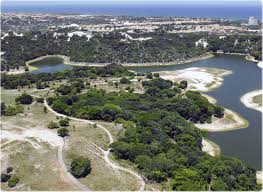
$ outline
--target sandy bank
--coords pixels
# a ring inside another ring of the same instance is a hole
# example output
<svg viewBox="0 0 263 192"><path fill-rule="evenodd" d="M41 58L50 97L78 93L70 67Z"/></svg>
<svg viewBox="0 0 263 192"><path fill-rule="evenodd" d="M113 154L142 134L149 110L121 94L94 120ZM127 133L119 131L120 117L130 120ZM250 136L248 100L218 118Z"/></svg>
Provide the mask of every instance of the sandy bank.
<svg viewBox="0 0 263 192"><path fill-rule="evenodd" d="M253 100L253 99L255 96L259 96L259 95L263 96L263 90L257 90L247 93L240 98L241 101L246 107L256 110L263 112L263 108L261 103L261 106L259 103L255 103Z"/></svg>
<svg viewBox="0 0 263 192"><path fill-rule="evenodd" d="M188 89L198 91L206 92L219 87L223 82L223 76L228 75L232 73L231 71L215 68L196 67L187 68L187 69L172 71L159 71L160 77L164 79L173 81L174 82L179 82L185 79L188 83Z"/></svg>
<svg viewBox="0 0 263 192"><path fill-rule="evenodd" d="M212 122L211 124L207 123L202 124L200 123L196 123L195 126L200 129L206 131L211 132L215 132L228 131L237 129L241 128L245 128L248 127L249 124L247 120L246 120L237 113L229 109L226 109L225 107L225 115L224 117L220 119L221 118L212 117Z"/></svg>
<svg viewBox="0 0 263 192"><path fill-rule="evenodd" d="M263 172L261 171L257 171L256 176L257 184L263 184Z"/></svg>
<svg viewBox="0 0 263 192"><path fill-rule="evenodd" d="M257 64L258 66L259 67L263 69L263 62L262 61Z"/></svg>
<svg viewBox="0 0 263 192"><path fill-rule="evenodd" d="M203 144L202 151L212 156L216 156L220 155L221 151L219 146L215 143L207 139L203 138L202 141L202 146Z"/></svg>

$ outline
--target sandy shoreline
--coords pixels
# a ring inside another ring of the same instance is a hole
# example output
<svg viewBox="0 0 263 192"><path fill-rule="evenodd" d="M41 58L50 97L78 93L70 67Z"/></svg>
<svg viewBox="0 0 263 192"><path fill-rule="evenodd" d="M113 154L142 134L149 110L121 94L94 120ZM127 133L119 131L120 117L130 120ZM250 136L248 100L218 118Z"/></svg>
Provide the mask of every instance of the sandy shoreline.
<svg viewBox="0 0 263 192"><path fill-rule="evenodd" d="M212 156L219 156L221 152L221 150L219 146L215 143L210 140L209 140L205 138L203 138L202 141L202 151Z"/></svg>
<svg viewBox="0 0 263 192"><path fill-rule="evenodd" d="M262 61L257 64L258 66L259 67L263 69L263 62Z"/></svg>
<svg viewBox="0 0 263 192"><path fill-rule="evenodd" d="M210 132L218 132L227 131L244 128L248 127L249 123L249 122L240 115L237 113L229 109L225 108L225 115L224 117L220 119L221 118L212 117L212 123L203 123L205 124L197 123L195 125L196 127L202 130Z"/></svg>
<svg viewBox="0 0 263 192"><path fill-rule="evenodd" d="M263 112L263 107L258 104L254 102L253 103L253 99L255 96L262 95L263 95L263 90L257 90L247 93L240 98L240 101L247 107L258 111Z"/></svg>
<svg viewBox="0 0 263 192"><path fill-rule="evenodd" d="M224 80L223 78L224 76L232 74L232 71L225 70L216 68L200 67L191 67L186 69L171 71L158 71L159 74L161 78L175 82L179 82L185 79L188 83L188 90L191 90L205 92L210 91L217 88L222 85Z"/></svg>

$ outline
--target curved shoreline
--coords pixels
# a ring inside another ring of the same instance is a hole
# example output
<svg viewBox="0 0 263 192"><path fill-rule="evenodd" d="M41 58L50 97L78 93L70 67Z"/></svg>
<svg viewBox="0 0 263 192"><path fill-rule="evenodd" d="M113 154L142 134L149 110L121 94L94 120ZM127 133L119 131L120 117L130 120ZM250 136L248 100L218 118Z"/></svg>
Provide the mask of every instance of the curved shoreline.
<svg viewBox="0 0 263 192"><path fill-rule="evenodd" d="M249 122L246 119L236 112L224 107L225 111L225 113L224 117L220 119L218 118L212 117L212 123L203 123L205 124L196 123L195 126L200 129L209 132L218 132L229 131L243 128L247 128L249 126ZM202 95L206 97L210 103L215 104L217 103L217 100L210 96L202 93Z"/></svg>
<svg viewBox="0 0 263 192"><path fill-rule="evenodd" d="M263 113L263 106L261 106L253 101L253 99L255 96L262 95L263 97L263 90L257 90L250 92L243 95L240 99L241 103L243 104L248 108L249 108L259 111Z"/></svg>
<svg viewBox="0 0 263 192"><path fill-rule="evenodd" d="M162 62L164 63L158 62L138 63L119 63L122 65L126 67L145 67L164 66L171 66L180 64L184 64L208 59L214 57L214 54L208 52L204 54L196 57L195 57L185 60L180 61ZM63 64L67 65L76 66L80 66L101 67L111 64L109 63L99 63L83 62L79 62L71 61L70 57L63 55L44 55L46 56L41 56L31 60L27 61L26 62L26 67L28 67L29 71L31 71L39 69L38 67L31 65L31 63L39 61L43 59L51 58L53 57L63 59ZM18 69L16 73L20 73L27 72L23 69L19 70Z"/></svg>

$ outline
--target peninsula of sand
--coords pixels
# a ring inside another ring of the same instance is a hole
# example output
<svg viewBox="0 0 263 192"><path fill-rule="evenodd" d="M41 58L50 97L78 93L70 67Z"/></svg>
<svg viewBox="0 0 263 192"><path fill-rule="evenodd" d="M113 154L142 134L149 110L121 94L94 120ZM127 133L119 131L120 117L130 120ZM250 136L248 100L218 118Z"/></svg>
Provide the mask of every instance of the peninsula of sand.
<svg viewBox="0 0 263 192"><path fill-rule="evenodd" d="M257 90L247 93L240 98L241 102L247 107L258 111L263 112L262 102L263 90Z"/></svg>
<svg viewBox="0 0 263 192"><path fill-rule="evenodd" d="M184 69L173 71L158 71L161 78L175 82L179 82L185 79L188 83L188 87L187 90L192 90L196 91L205 92L210 91L217 88L222 85L224 80L223 77L232 73L231 71L222 69L215 68L199 67L192 67ZM235 112L229 109L225 108L225 114L223 118L219 118L213 117L212 119L212 123L203 123L205 124L198 123L194 125L198 128L210 132L217 132L226 131L248 127L249 123L242 116ZM217 101L213 98L207 95L203 94L210 102L215 104ZM206 146L210 145L205 141Z"/></svg>

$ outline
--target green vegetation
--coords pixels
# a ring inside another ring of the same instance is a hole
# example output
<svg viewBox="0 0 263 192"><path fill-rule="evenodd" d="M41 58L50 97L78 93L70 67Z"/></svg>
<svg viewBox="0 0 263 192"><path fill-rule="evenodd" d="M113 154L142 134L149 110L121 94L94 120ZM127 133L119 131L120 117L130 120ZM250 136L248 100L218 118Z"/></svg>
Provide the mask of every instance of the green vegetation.
<svg viewBox="0 0 263 192"><path fill-rule="evenodd" d="M107 62L134 63L157 62L169 62L189 59L203 54L208 51L215 51L221 50L224 52L249 53L257 59L261 59L261 36L257 35L253 35L239 34L229 35L223 39L219 39L219 35L204 33L192 33L181 35L182 34L167 33L161 30L154 33L132 34L133 38L152 36L152 39L147 41L134 41L130 43L120 41L125 37L116 31L104 35L96 34L88 41L86 37L73 36L68 43L67 31L61 31L63 34L58 37L53 36L53 33L48 32L32 31L25 33L23 37L19 37L10 32L8 37L5 37L2 41L1 51L6 53L2 56L3 60L1 69L6 71L17 68L21 66L25 66L26 61L42 56L49 55L57 55L57 54L69 56L73 61L82 62L109 63ZM30 63L35 65L48 63L49 64L62 62L61 58L50 57L40 62L37 61ZM208 41L208 47L198 46L196 47L195 42L203 38Z"/></svg>
<svg viewBox="0 0 263 192"><path fill-rule="evenodd" d="M59 128L59 126L56 122L52 121L48 124L48 128L50 129L54 129Z"/></svg>
<svg viewBox="0 0 263 192"><path fill-rule="evenodd" d="M65 128L60 128L60 130L59 128L57 132L58 136L63 137L65 137L69 135L69 130Z"/></svg>
<svg viewBox="0 0 263 192"><path fill-rule="evenodd" d="M7 182L11 177L11 175L10 174L2 173L1 174L1 182Z"/></svg>
<svg viewBox="0 0 263 192"><path fill-rule="evenodd" d="M120 80L120 83L123 84L131 84L131 82L128 78L124 77L123 76Z"/></svg>
<svg viewBox="0 0 263 192"><path fill-rule="evenodd" d="M105 77L113 77L111 76L117 77L134 75L133 73L129 71L124 67L120 65L114 64L113 64L103 67L76 67L71 70L66 70L62 72L51 73L31 74L9 75L3 74L1 77L1 86L2 86L7 89L15 89L19 87L29 86L34 83L36 83L40 81L42 82L46 82L65 79L74 80L82 78L88 78L95 79L100 76ZM57 90L62 94L67 94L70 90L67 86L62 86L62 88ZM83 87L82 83L77 81L78 87L76 87L77 90L82 88Z"/></svg>
<svg viewBox="0 0 263 192"><path fill-rule="evenodd" d="M19 177L18 177L15 175L11 177L8 181L8 186L11 188L16 186L16 185L19 181Z"/></svg>
<svg viewBox="0 0 263 192"><path fill-rule="evenodd" d="M13 171L13 167L7 167L6 171L7 173L11 173Z"/></svg>
<svg viewBox="0 0 263 192"><path fill-rule="evenodd" d="M33 101L33 97L31 95L24 93L23 94L15 99L16 102L22 104L28 105L32 103Z"/></svg>
<svg viewBox="0 0 263 192"><path fill-rule="evenodd" d="M208 190L210 185L215 190L252 190L256 188L255 170L241 162L240 160L223 156L213 157L208 155L201 150L203 133L198 129L194 127L193 123L200 122L200 123L211 122L211 116L223 117L225 111L222 107L209 103L207 99L197 92L189 91L182 93L182 87L167 80L156 77L151 80L142 82L146 90L144 94L139 94L121 91L119 93L113 92L106 93L105 91L90 88L87 92L79 95L60 95L48 98L49 103L53 109L60 113L85 119L92 119L110 121L114 121L117 123L124 123L125 132L119 136L118 140L111 145L111 150L117 158L127 160L133 163L147 179L160 183L166 183L168 187L174 190ZM130 122L126 124L123 122Z"/></svg>
<svg viewBox="0 0 263 192"><path fill-rule="evenodd" d="M72 162L71 164L71 168L70 170L72 174L73 175L78 178L82 177L86 177L89 173L90 175L91 169L91 163L89 159L87 158L81 157L77 157L79 158L75 158Z"/></svg>
<svg viewBox="0 0 263 192"><path fill-rule="evenodd" d="M69 125L69 120L67 119L63 119L59 121L59 125L63 127L65 127Z"/></svg>
<svg viewBox="0 0 263 192"><path fill-rule="evenodd" d="M24 110L23 106L19 105L12 106L8 106L6 107L5 103L2 102L1 105L1 116L13 116L19 113L23 113Z"/></svg>
<svg viewBox="0 0 263 192"><path fill-rule="evenodd" d="M186 89L188 85L188 82L184 80L182 81L180 81L179 88L184 89Z"/></svg>
<svg viewBox="0 0 263 192"><path fill-rule="evenodd" d="M261 94L254 96L252 99L252 101L260 106L262 106L262 94Z"/></svg>
<svg viewBox="0 0 263 192"><path fill-rule="evenodd" d="M40 97L37 97L35 100L40 103L44 103L44 98Z"/></svg>

